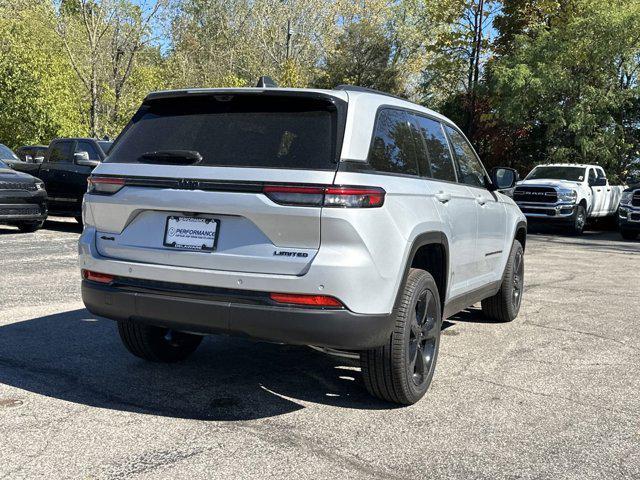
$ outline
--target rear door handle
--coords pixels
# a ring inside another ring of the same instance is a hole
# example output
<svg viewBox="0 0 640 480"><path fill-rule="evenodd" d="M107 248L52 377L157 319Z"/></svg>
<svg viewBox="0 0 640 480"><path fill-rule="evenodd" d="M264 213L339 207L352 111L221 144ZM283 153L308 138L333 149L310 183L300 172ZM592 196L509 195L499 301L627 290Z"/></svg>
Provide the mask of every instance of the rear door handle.
<svg viewBox="0 0 640 480"><path fill-rule="evenodd" d="M451 195L448 193L443 192L439 192L435 194L436 199L439 201L444 204L450 201L451 199Z"/></svg>
<svg viewBox="0 0 640 480"><path fill-rule="evenodd" d="M482 206L483 206L486 204L487 200L482 196L476 196L475 199L478 204Z"/></svg>

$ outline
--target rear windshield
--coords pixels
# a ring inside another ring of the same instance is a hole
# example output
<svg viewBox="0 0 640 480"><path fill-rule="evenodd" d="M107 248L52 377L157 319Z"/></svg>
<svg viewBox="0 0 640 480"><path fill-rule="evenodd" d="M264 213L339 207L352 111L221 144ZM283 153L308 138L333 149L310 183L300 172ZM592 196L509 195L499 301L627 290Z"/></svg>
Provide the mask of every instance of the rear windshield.
<svg viewBox="0 0 640 480"><path fill-rule="evenodd" d="M308 169L336 169L337 107L328 100L304 97L264 96L235 94L156 99L143 106L129 126L113 147L106 162L134 163L145 153L170 150L198 151L203 159L199 165L220 166Z"/></svg>

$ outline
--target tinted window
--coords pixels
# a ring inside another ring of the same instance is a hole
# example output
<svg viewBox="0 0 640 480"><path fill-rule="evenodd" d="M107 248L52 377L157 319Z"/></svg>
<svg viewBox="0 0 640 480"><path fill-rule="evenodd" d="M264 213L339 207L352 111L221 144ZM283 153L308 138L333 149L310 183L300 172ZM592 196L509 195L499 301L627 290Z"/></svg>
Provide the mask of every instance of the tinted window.
<svg viewBox="0 0 640 480"><path fill-rule="evenodd" d="M114 142L108 141L98 141L98 144L102 150L105 154L108 154L109 151L113 143Z"/></svg>
<svg viewBox="0 0 640 480"><path fill-rule="evenodd" d="M4 145L0 144L0 159L18 160L18 157L13 153L11 149L10 149Z"/></svg>
<svg viewBox="0 0 640 480"><path fill-rule="evenodd" d="M144 106L110 151L107 162L135 163L144 153L171 150L186 150L199 152L203 159L199 165L280 168L335 169L337 134L337 108L327 100L304 97L241 95L216 95L158 99Z"/></svg>
<svg viewBox="0 0 640 480"><path fill-rule="evenodd" d="M596 170L598 178L605 178L606 180L606 176L604 170L601 168L597 168Z"/></svg>
<svg viewBox="0 0 640 480"><path fill-rule="evenodd" d="M49 162L70 162L72 145L73 142L56 142L49 147Z"/></svg>
<svg viewBox="0 0 640 480"><path fill-rule="evenodd" d="M534 168L525 179L552 179L576 181L584 181L585 167L558 166L540 166Z"/></svg>
<svg viewBox="0 0 640 480"><path fill-rule="evenodd" d="M369 154L369 162L374 169L380 171L414 175L418 175L418 169L415 149L414 136L408 120L408 116L404 111L385 109L379 112L376 122L372 143Z"/></svg>
<svg viewBox="0 0 640 480"><path fill-rule="evenodd" d="M428 118L415 115L414 118L422 139L427 159L428 159L430 170L427 170L427 176L435 179L455 182L456 180L453 163L451 158L447 140L439 122Z"/></svg>
<svg viewBox="0 0 640 480"><path fill-rule="evenodd" d="M479 160L475 154L471 146L463 136L459 132L448 126L445 126L451 142L452 149L454 153L457 165L459 182L472 186L477 187L485 188L485 172Z"/></svg>
<svg viewBox="0 0 640 480"><path fill-rule="evenodd" d="M92 142L84 141L78 141L76 145L75 153L82 152L87 152L90 160L100 161L101 159L100 155Z"/></svg>

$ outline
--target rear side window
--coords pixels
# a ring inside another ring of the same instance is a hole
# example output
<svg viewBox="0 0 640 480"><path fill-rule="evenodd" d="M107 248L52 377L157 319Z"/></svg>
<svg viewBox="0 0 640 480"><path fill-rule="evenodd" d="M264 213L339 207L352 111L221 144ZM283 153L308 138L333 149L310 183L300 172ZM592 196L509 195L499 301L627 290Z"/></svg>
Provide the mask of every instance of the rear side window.
<svg viewBox="0 0 640 480"><path fill-rule="evenodd" d="M458 176L460 183L481 188L486 188L484 169L468 141L459 132L448 126L444 126L447 131L456 160L458 169Z"/></svg>
<svg viewBox="0 0 640 480"><path fill-rule="evenodd" d="M130 125L110 151L106 162L135 163L145 153L172 150L198 151L204 160L198 165L215 166L312 169L336 169L337 109L329 100L304 97L269 96L233 94L228 95L193 96L156 99L143 106Z"/></svg>
<svg viewBox="0 0 640 480"><path fill-rule="evenodd" d="M443 131L440 123L430 118L414 115L414 121L420 133L421 138L423 142L430 168L430 172L427 176L434 179L456 182L454 167L446 137Z"/></svg>
<svg viewBox="0 0 640 480"><path fill-rule="evenodd" d="M72 142L55 142L49 149L49 162L70 162L71 153L72 147Z"/></svg>
<svg viewBox="0 0 640 480"><path fill-rule="evenodd" d="M383 109L378 114L368 160L371 166L377 171L414 175L419 175L415 147L414 137L407 113L401 110Z"/></svg>

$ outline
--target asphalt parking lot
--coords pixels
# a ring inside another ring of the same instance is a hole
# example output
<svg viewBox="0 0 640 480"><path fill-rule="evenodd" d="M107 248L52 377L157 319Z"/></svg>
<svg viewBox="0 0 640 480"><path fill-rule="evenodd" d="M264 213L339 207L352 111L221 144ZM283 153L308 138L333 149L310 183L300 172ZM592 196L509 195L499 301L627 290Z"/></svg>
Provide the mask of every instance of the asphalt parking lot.
<svg viewBox="0 0 640 480"><path fill-rule="evenodd" d="M640 242L625 242L614 232L588 232L580 239L540 233L529 237L526 256L526 291L520 316L510 324L487 323L476 308L462 313L445 323L438 367L431 389L424 399L410 408L395 408L369 397L362 386L359 371L348 362L307 348L275 345L222 337L209 337L189 361L173 366L149 364L133 357L121 346L114 322L93 318L81 305L75 243L80 231L73 221L56 221L34 234L19 234L14 228L0 228L0 478L150 478L192 479L201 478L434 478L541 479L640 478Z"/></svg>

